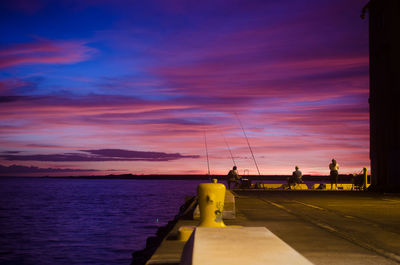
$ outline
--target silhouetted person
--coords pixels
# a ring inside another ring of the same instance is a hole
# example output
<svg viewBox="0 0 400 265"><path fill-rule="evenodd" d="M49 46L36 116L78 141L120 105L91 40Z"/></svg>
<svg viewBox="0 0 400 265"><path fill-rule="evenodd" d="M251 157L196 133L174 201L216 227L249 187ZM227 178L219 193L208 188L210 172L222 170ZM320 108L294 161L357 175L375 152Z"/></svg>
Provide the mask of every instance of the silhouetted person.
<svg viewBox="0 0 400 265"><path fill-rule="evenodd" d="M228 189L230 189L231 182L232 183L234 183L234 187L236 187L239 183L240 176L238 174L237 167L235 166L233 166L233 169L229 171L228 176L227 174L227 179Z"/></svg>
<svg viewBox="0 0 400 265"><path fill-rule="evenodd" d="M331 184L331 189L333 189L333 185L335 182L335 188L337 191L338 174L339 165L335 159L332 159L332 161L329 165L330 172Z"/></svg>
<svg viewBox="0 0 400 265"><path fill-rule="evenodd" d="M300 171L298 166L295 166L295 171L293 171L292 176L288 178L288 185L289 189L291 189L291 185L295 186L297 184L303 183L302 176L302 172Z"/></svg>

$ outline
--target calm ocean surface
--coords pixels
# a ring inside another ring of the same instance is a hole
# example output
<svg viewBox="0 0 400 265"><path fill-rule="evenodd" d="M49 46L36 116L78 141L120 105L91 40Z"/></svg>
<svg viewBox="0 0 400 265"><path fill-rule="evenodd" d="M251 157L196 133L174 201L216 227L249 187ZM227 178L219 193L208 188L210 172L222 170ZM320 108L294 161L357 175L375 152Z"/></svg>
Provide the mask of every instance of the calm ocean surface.
<svg viewBox="0 0 400 265"><path fill-rule="evenodd" d="M0 182L0 264L70 264L130 264L132 252L144 248L147 237L154 235L158 228L174 218L183 203L186 195L195 195L197 184L205 181L157 180L82 179L68 179L2 178Z"/></svg>

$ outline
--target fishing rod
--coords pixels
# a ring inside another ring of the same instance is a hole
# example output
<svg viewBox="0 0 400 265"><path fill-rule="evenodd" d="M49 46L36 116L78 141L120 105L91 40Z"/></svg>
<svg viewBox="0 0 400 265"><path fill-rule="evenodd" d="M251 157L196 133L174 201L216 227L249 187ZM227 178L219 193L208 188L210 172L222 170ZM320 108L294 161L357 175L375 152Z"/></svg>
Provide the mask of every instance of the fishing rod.
<svg viewBox="0 0 400 265"><path fill-rule="evenodd" d="M207 143L206 130L204 130L204 136L205 144L206 154L207 160L208 172L208 176L210 176L210 170L209 161L208 150Z"/></svg>
<svg viewBox="0 0 400 265"><path fill-rule="evenodd" d="M227 143L225 135L221 132L222 135L225 143L229 151L231 158L233 162L234 166L236 166L236 162L235 161L229 145L228 146L228 141Z"/></svg>
<svg viewBox="0 0 400 265"><path fill-rule="evenodd" d="M259 175L261 175L261 174L258 167L256 160L251 147L247 136L241 121L238 116L236 112L235 115L237 119L238 120L245 137L249 148L251 153L256 167Z"/></svg>

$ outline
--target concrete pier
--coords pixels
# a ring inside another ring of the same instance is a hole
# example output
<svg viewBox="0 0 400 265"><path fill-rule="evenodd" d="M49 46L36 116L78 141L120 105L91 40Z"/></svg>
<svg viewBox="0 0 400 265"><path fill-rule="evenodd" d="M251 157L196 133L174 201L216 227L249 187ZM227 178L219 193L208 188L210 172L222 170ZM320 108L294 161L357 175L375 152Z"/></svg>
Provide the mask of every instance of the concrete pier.
<svg viewBox="0 0 400 265"><path fill-rule="evenodd" d="M380 194L366 192L334 191L264 191L250 190L248 191L236 191L235 197L236 218L224 220L227 225L239 225L247 227L265 227L314 264L400 264L400 195ZM179 220L174 228L167 236L147 264L179 264L184 244L176 240L179 226L185 226L195 225L199 222L195 220Z"/></svg>

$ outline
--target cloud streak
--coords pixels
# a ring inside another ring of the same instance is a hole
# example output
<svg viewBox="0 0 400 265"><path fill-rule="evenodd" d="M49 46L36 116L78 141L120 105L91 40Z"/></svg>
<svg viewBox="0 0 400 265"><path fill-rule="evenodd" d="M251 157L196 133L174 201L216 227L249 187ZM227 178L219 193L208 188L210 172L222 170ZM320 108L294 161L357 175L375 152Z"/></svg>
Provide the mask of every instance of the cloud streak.
<svg viewBox="0 0 400 265"><path fill-rule="evenodd" d="M40 161L63 162L68 162L109 161L153 161L151 162L160 161L167 161L180 159L187 158L197 158L200 156L192 155L182 155L178 153L171 154L167 153L159 152L154 152L136 151L117 149L101 149L97 150L79 150L86 153L74 153L56 154L42 155L38 154L28 155L18 155L10 154L0 155L4 160L13 161Z"/></svg>
<svg viewBox="0 0 400 265"><path fill-rule="evenodd" d="M6 48L0 49L0 68L3 68L21 65L34 64L71 64L87 60L93 56L96 52L96 49L87 46L85 42L81 41L54 41L43 39L36 39L34 42L10 45Z"/></svg>
<svg viewBox="0 0 400 265"><path fill-rule="evenodd" d="M0 175L4 175L23 174L32 174L41 173L45 174L46 173L61 173L82 172L95 172L99 170L89 169L75 169L47 168L41 168L34 166L26 166L16 165L6 166L0 165Z"/></svg>

